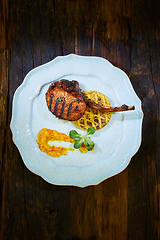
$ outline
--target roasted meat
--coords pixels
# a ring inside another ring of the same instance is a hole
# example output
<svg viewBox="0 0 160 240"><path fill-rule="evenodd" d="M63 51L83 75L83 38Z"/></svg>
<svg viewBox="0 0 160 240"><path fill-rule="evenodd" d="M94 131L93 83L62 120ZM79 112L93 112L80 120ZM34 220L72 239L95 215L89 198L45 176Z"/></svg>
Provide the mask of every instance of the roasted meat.
<svg viewBox="0 0 160 240"><path fill-rule="evenodd" d="M90 99L86 98L85 94L82 92L79 86L79 84L76 80L71 81L63 79L63 80L58 81L51 84L46 94L46 99L47 105L49 109L56 117L67 120L73 121L77 120L81 118L85 112L86 108L86 104L87 105L92 108L105 112L111 112L124 111L133 110L136 108L133 106L129 106L125 105L125 104L119 107L108 107L100 106L102 105L96 103Z"/></svg>
<svg viewBox="0 0 160 240"><path fill-rule="evenodd" d="M57 81L50 85L48 90L46 93L46 99L47 105L50 111L57 117L63 119L72 121L77 120L81 118L85 112L86 108L86 103L85 103L83 95L80 88L79 87L79 83L76 81L71 81L63 79L64 80Z"/></svg>

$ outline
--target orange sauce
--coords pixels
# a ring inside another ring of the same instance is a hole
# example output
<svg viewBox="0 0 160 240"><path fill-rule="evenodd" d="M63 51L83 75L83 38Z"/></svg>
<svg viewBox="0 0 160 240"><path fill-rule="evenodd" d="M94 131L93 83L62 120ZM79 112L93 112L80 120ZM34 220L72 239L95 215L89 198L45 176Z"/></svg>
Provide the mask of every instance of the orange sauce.
<svg viewBox="0 0 160 240"><path fill-rule="evenodd" d="M67 153L67 151L74 151L74 149L72 148L67 148L60 146L56 147L58 146L52 145L52 146L47 143L50 141L62 141L67 142L74 143L74 140L70 138L70 137L63 133L58 132L58 131L45 128L42 128L38 134L38 137L37 142L41 151L42 151L53 157L60 157L62 155L66 155Z"/></svg>

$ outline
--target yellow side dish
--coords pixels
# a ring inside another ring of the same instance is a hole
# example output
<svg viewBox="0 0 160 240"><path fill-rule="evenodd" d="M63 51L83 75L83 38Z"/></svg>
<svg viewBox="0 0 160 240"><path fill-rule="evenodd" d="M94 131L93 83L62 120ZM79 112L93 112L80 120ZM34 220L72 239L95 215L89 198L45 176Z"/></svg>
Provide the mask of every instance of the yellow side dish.
<svg viewBox="0 0 160 240"><path fill-rule="evenodd" d="M94 109L88 106L87 107L87 108L84 115L79 120L75 121L75 124L79 126L81 128L86 130L90 127L94 127L97 130L102 128L110 121L112 114L111 112L103 112L99 110ZM97 91L91 90L87 91L84 91L85 96L92 101L104 107L110 107L111 105L111 104L108 98L103 94Z"/></svg>

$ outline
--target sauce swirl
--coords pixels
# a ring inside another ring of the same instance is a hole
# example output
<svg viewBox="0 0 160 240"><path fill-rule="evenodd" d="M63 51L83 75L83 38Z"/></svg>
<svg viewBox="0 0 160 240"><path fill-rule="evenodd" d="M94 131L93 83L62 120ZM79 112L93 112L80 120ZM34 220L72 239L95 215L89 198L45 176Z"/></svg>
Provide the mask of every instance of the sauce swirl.
<svg viewBox="0 0 160 240"><path fill-rule="evenodd" d="M36 141L39 146L40 150L44 152L53 157L60 157L62 155L66 155L67 153L67 151L74 151L74 149L72 148L66 148L61 146L49 145L48 141L62 141L67 142L74 143L74 140L70 138L70 137L63 133L58 132L58 131L45 128L44 128L40 130L37 137L37 141Z"/></svg>

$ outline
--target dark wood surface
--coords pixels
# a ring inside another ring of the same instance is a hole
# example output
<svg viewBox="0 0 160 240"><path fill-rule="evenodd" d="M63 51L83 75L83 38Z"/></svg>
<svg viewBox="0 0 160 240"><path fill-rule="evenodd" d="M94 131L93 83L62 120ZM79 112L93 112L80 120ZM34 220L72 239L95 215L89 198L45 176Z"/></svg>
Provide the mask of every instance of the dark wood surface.
<svg viewBox="0 0 160 240"><path fill-rule="evenodd" d="M0 0L0 7L0 139L0 222L1 226L0 239L5 240L40 240L126 240L160 240L160 112L160 17L158 1L140 0L44 0L33 1L29 0ZM84 55L92 55L104 57L127 73L137 94L142 101L144 114L142 142L141 147L132 160L128 167L121 173L95 186L84 188L51 185L29 171L24 165L20 155L12 140L12 136L9 125L11 117L12 101L15 90L22 82L26 74L33 68L49 61L59 55L65 55L69 53L74 53Z"/></svg>

